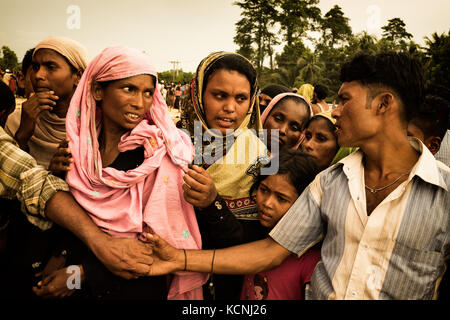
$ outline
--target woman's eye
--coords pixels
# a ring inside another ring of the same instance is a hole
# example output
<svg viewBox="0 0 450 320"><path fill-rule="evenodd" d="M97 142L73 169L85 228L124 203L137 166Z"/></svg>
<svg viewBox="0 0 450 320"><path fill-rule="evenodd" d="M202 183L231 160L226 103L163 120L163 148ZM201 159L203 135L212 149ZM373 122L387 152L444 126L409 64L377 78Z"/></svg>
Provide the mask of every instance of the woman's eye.
<svg viewBox="0 0 450 320"><path fill-rule="evenodd" d="M149 98L153 96L153 92L151 91L147 91L144 93L145 97Z"/></svg>
<svg viewBox="0 0 450 320"><path fill-rule="evenodd" d="M288 200L280 196L278 196L278 200L281 204L282 203L288 202Z"/></svg>
<svg viewBox="0 0 450 320"><path fill-rule="evenodd" d="M122 89L127 92L131 92L132 91L131 87L127 86Z"/></svg>
<svg viewBox="0 0 450 320"><path fill-rule="evenodd" d="M317 139L319 140L317 141L323 142L327 141L327 138L321 135L318 135Z"/></svg>

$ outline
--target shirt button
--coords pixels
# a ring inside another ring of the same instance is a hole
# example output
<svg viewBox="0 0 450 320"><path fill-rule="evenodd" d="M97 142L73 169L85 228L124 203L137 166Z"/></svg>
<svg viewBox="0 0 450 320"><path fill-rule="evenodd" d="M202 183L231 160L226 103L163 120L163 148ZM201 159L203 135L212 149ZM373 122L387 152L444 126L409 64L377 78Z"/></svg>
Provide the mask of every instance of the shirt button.
<svg viewBox="0 0 450 320"><path fill-rule="evenodd" d="M351 295L355 297L357 294L356 290L355 292L354 290L351 294L353 294Z"/></svg>

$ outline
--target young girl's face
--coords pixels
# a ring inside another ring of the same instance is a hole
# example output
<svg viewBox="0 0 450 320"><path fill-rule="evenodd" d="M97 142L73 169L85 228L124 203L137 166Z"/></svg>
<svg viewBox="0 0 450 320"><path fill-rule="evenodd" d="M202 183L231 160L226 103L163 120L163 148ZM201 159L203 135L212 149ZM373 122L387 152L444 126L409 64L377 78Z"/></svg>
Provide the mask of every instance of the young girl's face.
<svg viewBox="0 0 450 320"><path fill-rule="evenodd" d="M203 101L205 112L206 121L209 128L219 130L222 134L226 134L226 129L237 130L245 118L250 107L251 91L250 84L246 76L236 71L232 71L223 69L220 69L213 72L209 78L203 96Z"/></svg>
<svg viewBox="0 0 450 320"><path fill-rule="evenodd" d="M269 176L260 183L256 193L256 200L258 211L259 222L265 227L270 228L274 227L276 224L284 215L296 200L299 196L299 195L296 189L288 179L286 175L277 174Z"/></svg>
<svg viewBox="0 0 450 320"><path fill-rule="evenodd" d="M306 105L302 103L299 103L291 99L283 101L282 99L279 103L277 103L269 114L264 124L264 129L267 129L268 146L270 149L271 141L270 129L279 129L279 142L280 148L283 147L291 148L295 146L301 135L303 126L307 120L308 114Z"/></svg>
<svg viewBox="0 0 450 320"><path fill-rule="evenodd" d="M339 148L335 134L330 129L329 125L327 124L328 120L319 116L317 119L313 119L305 130L305 139L302 144L302 150L315 158L318 166L321 170L328 167L336 154Z"/></svg>
<svg viewBox="0 0 450 320"><path fill-rule="evenodd" d="M117 128L117 130L131 130L144 119L145 114L151 107L153 100L153 95L155 90L153 78L149 75L138 75L133 77L112 81L103 89L98 83L94 85L94 97L97 101L101 101L104 125L108 125L108 127Z"/></svg>

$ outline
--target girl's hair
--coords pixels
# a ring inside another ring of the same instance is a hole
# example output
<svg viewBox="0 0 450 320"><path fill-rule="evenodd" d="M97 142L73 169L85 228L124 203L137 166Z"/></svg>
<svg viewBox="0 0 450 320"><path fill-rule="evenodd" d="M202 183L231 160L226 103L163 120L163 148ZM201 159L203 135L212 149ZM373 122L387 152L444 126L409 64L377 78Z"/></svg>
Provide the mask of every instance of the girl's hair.
<svg viewBox="0 0 450 320"><path fill-rule="evenodd" d="M215 61L205 69L204 79L202 87L202 91L204 92L210 76L217 70L223 70L236 71L244 75L248 80L250 84L251 96L253 96L255 88L254 84L257 80L257 74L255 69L249 61L240 55L236 54L226 54Z"/></svg>
<svg viewBox="0 0 450 320"><path fill-rule="evenodd" d="M318 115L316 115L314 116L305 123L304 129L308 128L312 122L322 119L326 121L328 130L334 134L336 127L330 120L325 117Z"/></svg>
<svg viewBox="0 0 450 320"><path fill-rule="evenodd" d="M284 150L278 155L279 167L278 172L275 174L286 175L290 182L296 189L299 195L303 192L306 187L313 181L315 177L320 171L317 166L315 158L299 150ZM260 174L257 177L255 182L250 189L250 197L257 190L261 182L269 176ZM270 163L264 166L266 167L270 167ZM271 162L278 160L272 158Z"/></svg>

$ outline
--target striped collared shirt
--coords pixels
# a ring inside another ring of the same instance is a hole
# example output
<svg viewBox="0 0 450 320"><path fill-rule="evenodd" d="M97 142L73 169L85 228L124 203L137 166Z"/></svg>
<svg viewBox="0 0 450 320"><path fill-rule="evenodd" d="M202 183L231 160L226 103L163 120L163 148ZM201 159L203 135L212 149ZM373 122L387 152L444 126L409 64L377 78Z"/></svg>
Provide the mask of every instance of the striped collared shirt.
<svg viewBox="0 0 450 320"><path fill-rule="evenodd" d="M52 222L46 219L44 213L46 202L58 191L69 191L68 185L62 180L52 175L41 166L38 165L33 157L19 148L14 140L0 127L0 196L6 198L17 198L22 203L22 211L27 215L27 220L44 231L52 226Z"/></svg>
<svg viewBox="0 0 450 320"><path fill-rule="evenodd" d="M450 169L435 159L425 146L418 139L410 139L411 145L421 154L406 181L401 184L376 207L369 217L367 214L364 181L363 152L358 151L345 158L335 165L320 173L275 227L270 234L273 239L291 252L300 255L313 245L323 239L321 252L322 260L316 267L311 282L311 299L431 299L437 297L437 290L445 268L445 259L450 253L450 198L448 190L450 183Z"/></svg>
<svg viewBox="0 0 450 320"><path fill-rule="evenodd" d="M447 131L441 143L439 151L435 154L435 158L448 166L450 166L450 130L447 130Z"/></svg>

